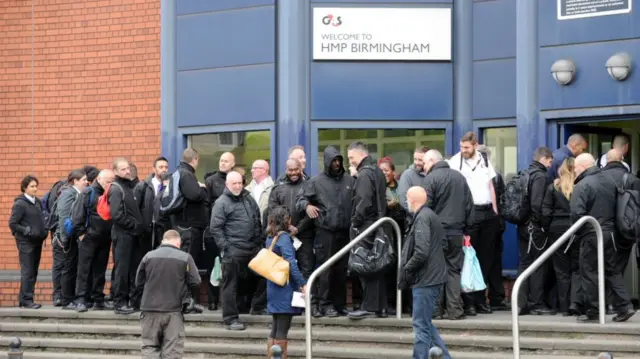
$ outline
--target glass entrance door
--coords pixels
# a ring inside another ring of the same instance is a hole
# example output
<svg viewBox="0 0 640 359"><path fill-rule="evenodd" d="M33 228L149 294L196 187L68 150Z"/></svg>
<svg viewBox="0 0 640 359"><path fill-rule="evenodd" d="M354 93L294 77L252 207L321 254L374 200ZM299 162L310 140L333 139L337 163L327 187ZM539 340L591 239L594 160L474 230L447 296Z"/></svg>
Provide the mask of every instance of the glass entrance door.
<svg viewBox="0 0 640 359"><path fill-rule="evenodd" d="M559 139L563 142L558 144L559 148L567 143L569 137L574 134L580 134L587 140L588 144L587 152L591 153L597 161L602 155L607 153L612 147L613 138L617 135L623 133L623 130L619 128L604 127L573 124L563 124L560 129L561 135Z"/></svg>

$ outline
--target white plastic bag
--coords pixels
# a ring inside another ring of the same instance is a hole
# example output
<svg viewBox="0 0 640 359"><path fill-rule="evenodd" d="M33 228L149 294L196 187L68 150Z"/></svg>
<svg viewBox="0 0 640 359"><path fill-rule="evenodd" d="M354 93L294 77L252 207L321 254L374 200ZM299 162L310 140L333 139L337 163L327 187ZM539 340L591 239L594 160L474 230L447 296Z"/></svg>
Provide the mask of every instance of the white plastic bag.
<svg viewBox="0 0 640 359"><path fill-rule="evenodd" d="M486 287L479 262L476 256L476 253L473 247L464 245L463 249L464 255L464 262L461 274L461 292L468 293L486 290Z"/></svg>

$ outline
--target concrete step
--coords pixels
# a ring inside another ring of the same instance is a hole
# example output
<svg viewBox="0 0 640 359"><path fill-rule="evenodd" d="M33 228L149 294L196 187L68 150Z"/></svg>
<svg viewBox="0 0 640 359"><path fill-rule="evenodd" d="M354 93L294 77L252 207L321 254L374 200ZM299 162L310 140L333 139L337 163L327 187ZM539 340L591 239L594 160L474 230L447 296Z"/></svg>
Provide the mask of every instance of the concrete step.
<svg viewBox="0 0 640 359"><path fill-rule="evenodd" d="M140 342L133 341L85 340L61 339L49 342L46 338L25 338L23 341L24 359L85 359L89 357L93 359L132 359L140 357ZM235 359L246 358L251 359L264 358L266 348L266 344L244 344L240 345L224 344L195 345L188 342L185 346L186 359ZM411 356L411 350L393 350L381 348L377 348L366 350L355 350L348 348L338 348L325 347L321 348L314 348L314 359L383 359L405 359ZM450 351L452 358L459 359L510 359L514 356L510 353L488 352L462 352ZM90 348L95 348L109 346L128 353L116 354L104 354L87 351ZM299 345L289 345L289 358L304 358L304 347ZM572 356L554 355L553 359L593 359L594 355L586 356ZM549 355L533 355L524 353L521 359L548 359ZM53 350L58 349L65 352L39 352L42 347ZM11 338L0 337L0 345L6 345ZM616 355L616 358L631 358L635 356L622 356ZM6 355L0 354L0 358L6 358Z"/></svg>

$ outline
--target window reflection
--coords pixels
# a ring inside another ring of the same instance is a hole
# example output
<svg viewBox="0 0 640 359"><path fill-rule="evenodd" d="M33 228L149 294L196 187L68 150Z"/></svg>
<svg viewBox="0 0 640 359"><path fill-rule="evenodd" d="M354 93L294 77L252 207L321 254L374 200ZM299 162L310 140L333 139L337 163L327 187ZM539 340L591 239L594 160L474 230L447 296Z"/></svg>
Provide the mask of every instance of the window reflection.
<svg viewBox="0 0 640 359"><path fill-rule="evenodd" d="M491 151L491 161L495 169L504 176L505 181L508 181L513 175L517 174L517 148L516 127L502 127L500 128L490 128L484 129L483 135L484 143Z"/></svg>

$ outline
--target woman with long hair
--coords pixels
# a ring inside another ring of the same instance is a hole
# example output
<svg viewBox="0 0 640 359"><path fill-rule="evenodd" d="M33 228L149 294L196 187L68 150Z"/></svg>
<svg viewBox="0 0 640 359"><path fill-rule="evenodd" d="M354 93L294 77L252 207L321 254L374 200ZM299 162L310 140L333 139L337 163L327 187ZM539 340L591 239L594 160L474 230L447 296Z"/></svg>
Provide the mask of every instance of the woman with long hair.
<svg viewBox="0 0 640 359"><path fill-rule="evenodd" d="M285 206L279 206L270 211L268 216L266 248L269 248L273 241L277 241L273 247L273 252L289 262L289 282L283 286L267 280L267 307L268 311L272 316L272 326L267 345L268 355L268 359L272 357L271 348L275 343L283 349L283 354L282 358L287 359L287 353L288 342L287 338L293 316L298 315L302 312L301 308L292 307L293 292L297 292L306 293L306 282L302 274L297 265L295 249L293 244L293 240L288 232L291 222L290 214Z"/></svg>
<svg viewBox="0 0 640 359"><path fill-rule="evenodd" d="M575 177L574 168L574 158L566 158L558 170L558 177L548 187L544 198L542 210L545 228L548 234L549 243L553 243L571 227L570 212L570 200L573 193ZM579 264L579 244L574 242L574 237L572 236L566 246L559 248L552 257L553 268L556 276L559 308L563 316L580 315L578 291L580 285Z"/></svg>
<svg viewBox="0 0 640 359"><path fill-rule="evenodd" d="M20 272L19 306L22 308L38 309L42 306L34 302L34 292L41 256L43 243L49 233L45 227L44 216L40 199L36 197L39 183L37 178L29 175L23 178L20 184L21 194L15 198L11 213L9 220L9 226L12 234L15 238L19 256Z"/></svg>

